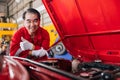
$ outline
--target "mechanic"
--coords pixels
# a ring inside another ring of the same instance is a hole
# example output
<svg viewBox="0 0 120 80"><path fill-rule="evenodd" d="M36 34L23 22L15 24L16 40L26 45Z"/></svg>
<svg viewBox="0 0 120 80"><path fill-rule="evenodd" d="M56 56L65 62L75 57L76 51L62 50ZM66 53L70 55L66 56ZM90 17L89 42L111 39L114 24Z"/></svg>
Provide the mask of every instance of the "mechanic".
<svg viewBox="0 0 120 80"><path fill-rule="evenodd" d="M26 10L23 14L24 26L17 30L13 36L11 40L10 47L10 56L17 56L27 58L34 60L37 60L35 61L40 60L47 59L47 54L48 56L47 49L49 49L50 39L49 34L46 30L41 27L40 26L40 19L41 15L40 14L37 10L33 8L30 8Z"/></svg>

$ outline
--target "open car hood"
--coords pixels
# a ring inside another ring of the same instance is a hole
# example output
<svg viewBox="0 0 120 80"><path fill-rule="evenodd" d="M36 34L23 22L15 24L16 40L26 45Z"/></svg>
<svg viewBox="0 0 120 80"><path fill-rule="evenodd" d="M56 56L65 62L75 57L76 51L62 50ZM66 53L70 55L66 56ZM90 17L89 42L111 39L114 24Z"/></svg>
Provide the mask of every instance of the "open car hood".
<svg viewBox="0 0 120 80"><path fill-rule="evenodd" d="M60 36L63 43L67 49L74 57L79 58L79 57L85 61L101 60L105 62L120 62L120 0L67 0L69 1L63 0L42 0L56 28Z"/></svg>

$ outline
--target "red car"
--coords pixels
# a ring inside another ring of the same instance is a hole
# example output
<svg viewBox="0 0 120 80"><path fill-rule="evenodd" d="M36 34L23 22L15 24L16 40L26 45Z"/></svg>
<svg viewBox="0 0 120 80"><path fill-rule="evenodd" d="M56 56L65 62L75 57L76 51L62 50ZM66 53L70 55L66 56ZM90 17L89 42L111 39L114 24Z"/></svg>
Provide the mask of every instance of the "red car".
<svg viewBox="0 0 120 80"><path fill-rule="evenodd" d="M42 0L58 32L60 36L62 42L65 46L67 50L73 57L73 61L66 60L62 59L49 59L44 61L38 62L30 61L32 60L16 57L12 57L14 60L22 64L26 70L28 74L26 74L26 80L28 79L35 80L120 80L120 0ZM9 71L8 73L7 70L5 75L10 76L10 72L9 65L6 66L9 66L5 68ZM0 77L1 80L16 80L16 78L12 79L10 77L7 79L3 77ZM21 70L20 69L16 72L19 72L14 76L20 76L19 71ZM6 59L10 57L4 57ZM0 68L1 70L2 72L2 68ZM13 67L13 71L15 70ZM4 76L2 75L0 74L0 76Z"/></svg>

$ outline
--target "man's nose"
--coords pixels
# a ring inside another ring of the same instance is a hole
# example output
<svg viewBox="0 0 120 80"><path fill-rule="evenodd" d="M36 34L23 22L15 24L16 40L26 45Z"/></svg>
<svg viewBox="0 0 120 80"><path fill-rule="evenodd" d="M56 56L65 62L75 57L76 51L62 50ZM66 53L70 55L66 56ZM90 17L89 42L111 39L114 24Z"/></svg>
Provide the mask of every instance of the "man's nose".
<svg viewBox="0 0 120 80"><path fill-rule="evenodd" d="M34 22L30 22L32 23L29 25L34 26L35 25Z"/></svg>

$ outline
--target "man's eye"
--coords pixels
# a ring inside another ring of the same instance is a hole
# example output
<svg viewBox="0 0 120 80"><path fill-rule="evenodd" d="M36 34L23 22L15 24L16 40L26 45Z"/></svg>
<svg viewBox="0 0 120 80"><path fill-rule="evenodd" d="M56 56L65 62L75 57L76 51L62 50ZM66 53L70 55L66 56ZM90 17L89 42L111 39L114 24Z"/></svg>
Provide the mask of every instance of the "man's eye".
<svg viewBox="0 0 120 80"><path fill-rule="evenodd" d="M27 23L31 23L31 21L27 20Z"/></svg>
<svg viewBox="0 0 120 80"><path fill-rule="evenodd" d="M38 22L38 20L34 20L34 22Z"/></svg>

